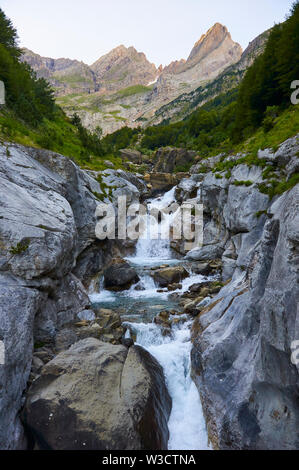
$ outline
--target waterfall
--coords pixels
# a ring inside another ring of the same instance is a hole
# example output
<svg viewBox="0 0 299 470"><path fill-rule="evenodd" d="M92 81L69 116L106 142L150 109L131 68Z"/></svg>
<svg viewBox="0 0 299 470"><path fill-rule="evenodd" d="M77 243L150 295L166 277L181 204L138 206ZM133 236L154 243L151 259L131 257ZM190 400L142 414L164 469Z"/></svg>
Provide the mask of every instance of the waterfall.
<svg viewBox="0 0 299 470"><path fill-rule="evenodd" d="M165 233L169 233L169 228L173 215L163 218L158 228L158 239L152 239L151 235L153 232L153 224L150 215L151 210L155 209L160 210L167 209L167 207L175 201L175 192L176 186L162 196L148 201L145 225L146 229L143 237L139 238L136 247L136 257L129 259L138 264L150 264L156 260L164 261L171 260L171 251L169 238L165 239L161 238Z"/></svg>
<svg viewBox="0 0 299 470"><path fill-rule="evenodd" d="M150 212L152 208L163 210L175 201L175 194L176 186L162 196L148 201L147 212L145 219L145 235L137 241L135 256L125 258L137 269L140 279L138 290L134 285L129 290L119 293L112 293L104 289L102 281L99 292L92 292L90 296L92 301L113 309L120 307L125 308L126 314L124 324L128 328L127 335L135 334L137 343L146 349L156 358L163 368L166 382L169 393L172 398L172 409L168 425L170 436L168 446L169 450L209 450L207 432L198 390L191 378L191 361L190 356L192 344L190 331L192 322L180 323L172 328L171 335L167 336L163 335L161 327L152 322L154 316L161 311L167 309L176 309L177 301L171 301L167 291L159 292L150 273L150 267L158 267L162 264L168 264L181 263L181 260L173 259L169 239L154 239L150 238L151 224ZM183 287L174 292L182 293L187 291L192 284L200 283L206 280L204 276L191 274L181 282ZM158 228L158 235L165 233L173 221L176 214L169 214L162 218Z"/></svg>
<svg viewBox="0 0 299 470"><path fill-rule="evenodd" d="M190 354L191 350L190 330L191 324L188 322L180 326L173 327L172 337L163 336L161 329L158 325L141 323L127 323L126 325L132 333L136 334L136 342L150 352L158 361L162 366L164 371L166 382L172 401L172 410L168 424L170 436L168 446L169 450L209 450L208 440L204 417L198 391L190 376L191 366Z"/></svg>

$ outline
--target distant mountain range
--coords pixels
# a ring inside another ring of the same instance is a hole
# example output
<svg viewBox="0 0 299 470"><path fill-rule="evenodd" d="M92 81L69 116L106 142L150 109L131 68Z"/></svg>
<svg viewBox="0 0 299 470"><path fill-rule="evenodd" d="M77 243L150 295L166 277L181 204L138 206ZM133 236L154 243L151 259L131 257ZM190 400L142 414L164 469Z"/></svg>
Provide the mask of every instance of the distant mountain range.
<svg viewBox="0 0 299 470"><path fill-rule="evenodd" d="M188 109L194 110L193 102L198 105L205 101L205 89L209 89L208 95L213 97L224 90L216 88L213 92L213 84L227 73L234 74L232 85L263 49L266 39L267 33L258 37L243 53L240 45L233 41L226 27L217 23L195 43L188 58L173 62L165 67L157 67L148 61L144 53L137 52L135 48L121 45L100 58L91 67L77 60L63 59L55 59L42 57L27 49L23 50L22 60L27 62L36 72L38 77L45 77L55 90L58 102L65 110L68 115L78 113L87 128L94 129L98 126L102 127L104 134L110 133L126 125L131 127L144 126L158 123L166 119L179 119L188 113ZM202 95L202 100L198 93Z"/></svg>

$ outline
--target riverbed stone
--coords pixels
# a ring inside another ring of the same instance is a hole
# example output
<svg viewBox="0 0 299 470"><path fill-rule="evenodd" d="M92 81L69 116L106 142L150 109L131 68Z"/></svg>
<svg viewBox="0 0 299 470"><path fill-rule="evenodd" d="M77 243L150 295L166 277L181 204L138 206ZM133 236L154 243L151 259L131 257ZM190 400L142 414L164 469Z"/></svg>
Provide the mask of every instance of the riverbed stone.
<svg viewBox="0 0 299 470"><path fill-rule="evenodd" d="M136 283L140 280L138 275L135 269L122 259L115 259L110 267L106 268L104 272L104 284L107 289L114 290L125 290L129 289L132 285Z"/></svg>
<svg viewBox="0 0 299 470"><path fill-rule="evenodd" d="M186 269L182 266L174 266L176 267L172 267L160 269L154 272L153 276L156 284L161 287L166 287L175 283L179 283L184 279L189 276L189 275Z"/></svg>

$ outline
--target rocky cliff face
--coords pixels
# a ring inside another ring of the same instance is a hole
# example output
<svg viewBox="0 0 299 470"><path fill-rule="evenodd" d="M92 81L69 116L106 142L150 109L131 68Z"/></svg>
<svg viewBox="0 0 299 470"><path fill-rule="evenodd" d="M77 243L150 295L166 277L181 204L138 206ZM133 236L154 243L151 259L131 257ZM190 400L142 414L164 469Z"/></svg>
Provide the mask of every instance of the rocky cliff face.
<svg viewBox="0 0 299 470"><path fill-rule="evenodd" d="M253 40L248 46L242 54L240 60L227 67L213 79L200 85L199 87L191 91L182 90L182 92L178 97L173 99L168 103L156 110L150 121L153 124L158 124L165 120L170 120L170 122L175 122L182 119L190 114L197 108L218 95L226 92L238 86L244 76L246 71L252 64L257 56L259 56L264 50L270 31L270 29ZM227 34L227 42L229 42L229 34ZM183 66L186 67L186 62Z"/></svg>
<svg viewBox="0 0 299 470"><path fill-rule="evenodd" d="M0 340L5 344L5 363L0 365L0 449L24 449L27 444L19 414L24 404L24 394L29 382L37 378L44 364L52 360L57 353L66 349L78 340L90 337L97 338L96 351L97 357L112 356L100 340L119 344L124 333L119 319L106 311L93 312L86 289L92 277L108 265L113 256L120 255L123 247L117 243L97 241L95 236L96 208L100 201L108 201L120 195L126 195L130 202L139 201L140 196L147 191L146 184L134 176L123 171L107 170L103 173L82 171L70 159L52 152L28 148L18 145L0 145ZM123 371L122 379L126 390L126 401L124 406L130 406L138 408L138 415L132 426L136 443L139 438L139 448L149 445L145 435L149 422L154 417L148 415L145 406L149 401L156 406L155 420L163 427L156 444L164 447L167 440L167 418L172 404L161 398L165 391L164 379L157 368L156 374L149 375L148 386L139 402L125 385L127 378ZM145 375L150 358L143 358L140 363L139 373ZM122 351L124 362L127 353L124 347ZM94 411L91 406L86 420ZM86 320L96 320L91 324L86 324ZM139 356L135 350L135 364ZM100 437L93 435L94 442ZM103 441L110 438L107 434ZM114 380L118 379L115 371Z"/></svg>
<svg viewBox="0 0 299 470"><path fill-rule="evenodd" d="M216 23L194 46L187 60L176 61L164 68L155 66L148 61L143 53L137 52L134 47L127 48L121 45L102 57L89 67L81 62L64 59L57 59L43 58L25 49L23 59L31 65L38 75L47 78L58 93L58 102L70 115L77 111L85 126L91 129L101 126L104 130L104 134L112 132L126 125L133 127L150 124L155 122L157 110L175 99L183 93L188 93L199 87L201 83L205 83L215 79L224 69L240 60L242 53L241 46L233 41L226 27Z"/></svg>
<svg viewBox="0 0 299 470"><path fill-rule="evenodd" d="M63 96L72 93L95 93L98 87L95 77L91 69L85 64L76 60L65 59L63 58L59 59L45 58L27 49L23 49L23 53L22 60L28 63L36 73L39 78L45 78L55 90L58 96Z"/></svg>
<svg viewBox="0 0 299 470"><path fill-rule="evenodd" d="M126 48L125 46L121 45L99 59L90 67L94 74L103 91L117 91L120 89L135 85L146 85L156 79L158 72L154 64L149 63L144 53L139 52L133 47Z"/></svg>
<svg viewBox="0 0 299 470"><path fill-rule="evenodd" d="M194 45L187 60L184 60L173 62L168 66L163 69L163 73L180 74L185 72L194 67L198 67L198 72L204 74L208 80L215 70L218 74L221 67L227 63L228 55L231 57L231 62L239 60L242 54L242 50L241 46L233 41L226 27L218 23L216 23L213 27L208 30L206 34L202 35L200 39ZM206 63L203 61L209 57L209 61Z"/></svg>
<svg viewBox="0 0 299 470"><path fill-rule="evenodd" d="M298 307L299 185L272 201L259 191L259 184L263 181L262 168L236 164L229 179L221 172L217 179L212 171L202 174L201 201L204 206L204 247L189 252L188 258L201 262L216 258L222 260L225 285L209 304L200 310L193 325L193 346L192 357L193 375L200 391L211 440L215 448L226 449L296 449L299 445L299 408L298 404L299 366L292 362L292 341L298 341L299 325ZM281 172L281 177L290 178L294 171L298 171L298 136L284 143L277 152L263 151L258 154ZM206 160L207 168L215 165L217 158ZM196 165L192 171L195 186L198 169Z"/></svg>

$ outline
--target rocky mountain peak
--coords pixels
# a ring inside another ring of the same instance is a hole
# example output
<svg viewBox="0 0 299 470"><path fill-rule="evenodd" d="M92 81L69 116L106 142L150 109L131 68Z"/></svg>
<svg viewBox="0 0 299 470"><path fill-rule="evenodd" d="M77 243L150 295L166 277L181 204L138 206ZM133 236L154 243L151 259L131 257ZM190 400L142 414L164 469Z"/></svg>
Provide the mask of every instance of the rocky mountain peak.
<svg viewBox="0 0 299 470"><path fill-rule="evenodd" d="M144 53L137 51L133 46L127 47L123 45L120 45L101 57L90 67L95 75L97 80L103 82L108 89L117 88L123 88L137 84L146 85L157 77L157 71L156 66L148 61Z"/></svg>
<svg viewBox="0 0 299 470"><path fill-rule="evenodd" d="M232 62L235 62L239 60L242 54L242 49L240 45L233 41L227 27L219 23L215 23L206 33L202 35L198 41L194 45L187 60L182 59L178 61L174 61L164 69L165 72L177 74L183 72L200 63L211 54L217 55L215 51L219 50L219 54L228 53L232 56Z"/></svg>
<svg viewBox="0 0 299 470"><path fill-rule="evenodd" d="M236 45L239 49L241 55L242 51L241 46L233 41L227 27L219 23L217 23L209 29L206 33L202 35L200 39L195 43L193 48L186 62L198 62L219 47L225 40L232 45Z"/></svg>

